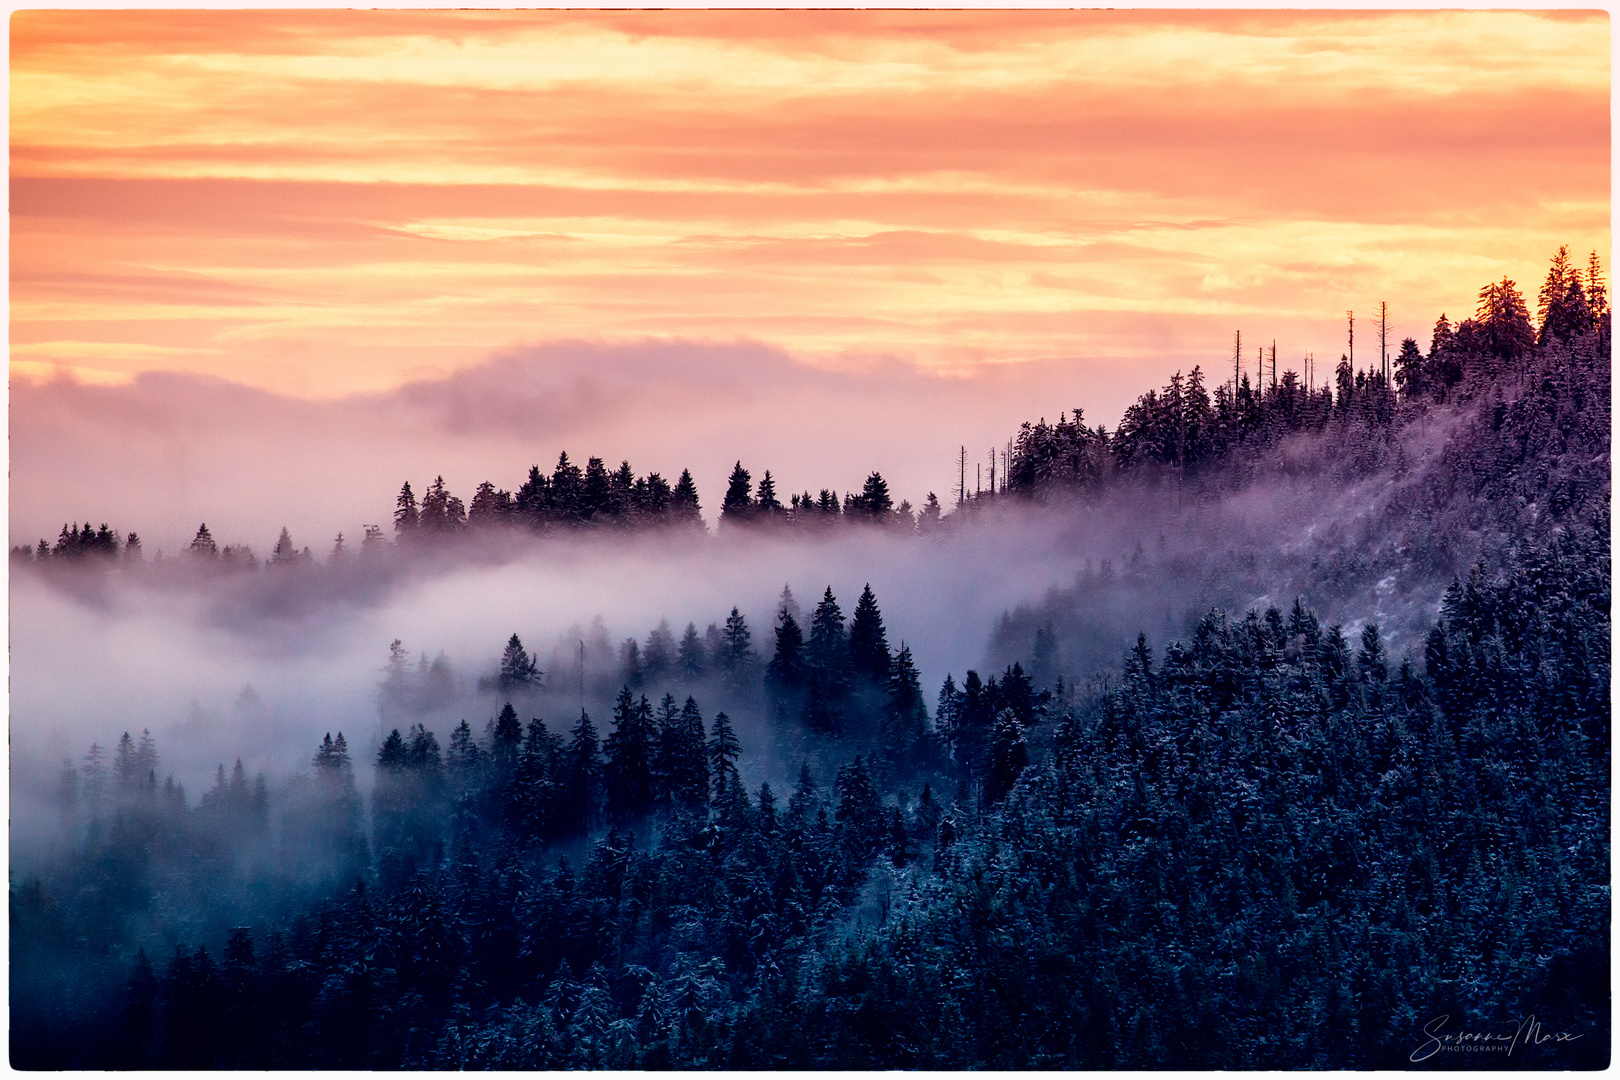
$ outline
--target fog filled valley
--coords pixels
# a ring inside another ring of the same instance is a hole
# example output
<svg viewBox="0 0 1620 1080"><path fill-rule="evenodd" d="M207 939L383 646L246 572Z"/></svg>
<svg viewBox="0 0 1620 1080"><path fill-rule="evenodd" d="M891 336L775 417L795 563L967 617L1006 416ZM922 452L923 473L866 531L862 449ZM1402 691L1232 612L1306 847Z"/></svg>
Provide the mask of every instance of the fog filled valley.
<svg viewBox="0 0 1620 1080"><path fill-rule="evenodd" d="M857 492L781 492L744 448L724 494L589 458L457 495L427 476L401 488L394 525L342 540L213 536L156 560L131 532L85 521L11 549L11 1062L18 1067L763 1068L1455 1067L1446 1054L1416 1057L1436 1016L1535 1017L1571 1038L1518 1047L1512 1063L1547 1069L1608 1063L1610 315L1600 276L1558 261L1532 314L1510 281L1485 287L1476 314L1364 371L1344 359L1326 381L1284 369L1179 372L1106 431L1069 402L1015 432L977 484L970 458L953 492L891 494L879 470Z"/></svg>

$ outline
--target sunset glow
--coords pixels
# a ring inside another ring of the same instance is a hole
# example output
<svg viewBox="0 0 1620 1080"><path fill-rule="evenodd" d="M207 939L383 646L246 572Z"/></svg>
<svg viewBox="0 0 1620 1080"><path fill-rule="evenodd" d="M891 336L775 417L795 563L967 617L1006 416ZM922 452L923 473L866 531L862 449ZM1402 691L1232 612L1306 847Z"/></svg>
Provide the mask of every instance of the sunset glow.
<svg viewBox="0 0 1620 1080"><path fill-rule="evenodd" d="M65 366L102 381L150 370L197 371L296 396L328 398L476 365L503 348L562 339L762 341L815 366L857 369L883 358L970 375L980 363L1041 360L1139 371L1144 385L1174 366L1221 363L1236 327L1291 357L1340 349L1343 311L1391 301L1398 333L1423 338L1438 311L1465 308L1485 280L1538 274L1557 244L1609 251L1609 24L1607 15L1506 12L629 12L20 12L11 19L12 374L30 377Z"/></svg>

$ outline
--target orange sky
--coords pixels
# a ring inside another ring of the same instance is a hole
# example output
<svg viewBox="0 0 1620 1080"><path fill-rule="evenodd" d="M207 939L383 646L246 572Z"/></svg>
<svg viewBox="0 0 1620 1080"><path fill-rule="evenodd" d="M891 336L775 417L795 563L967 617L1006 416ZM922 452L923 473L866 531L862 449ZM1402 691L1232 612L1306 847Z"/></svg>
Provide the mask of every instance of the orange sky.
<svg viewBox="0 0 1620 1080"><path fill-rule="evenodd" d="M155 369L207 373L281 393L325 399L481 364L500 349L561 339L761 341L815 366L855 369L881 358L970 374L984 361L1059 361L1080 380L1107 371L1140 389L1195 361L1220 370L1235 328L1292 356L1342 350L1344 311L1392 303L1396 332L1424 339L1437 312L1464 309L1483 282L1508 273L1532 292L1557 244L1609 251L1609 17L1511 12L537 12L17 12L11 20L11 356L13 373L32 377L62 364L97 382Z"/></svg>

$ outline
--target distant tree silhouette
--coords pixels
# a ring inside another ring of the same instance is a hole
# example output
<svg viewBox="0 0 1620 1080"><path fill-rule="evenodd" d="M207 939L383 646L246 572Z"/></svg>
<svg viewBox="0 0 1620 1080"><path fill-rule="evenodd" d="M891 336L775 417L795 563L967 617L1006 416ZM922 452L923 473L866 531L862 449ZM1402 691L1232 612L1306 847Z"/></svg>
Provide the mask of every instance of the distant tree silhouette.
<svg viewBox="0 0 1620 1080"><path fill-rule="evenodd" d="M849 625L848 634L849 660L851 671L881 688L889 677L890 657L883 620L869 582L864 587Z"/></svg>
<svg viewBox="0 0 1620 1080"><path fill-rule="evenodd" d="M419 511L416 499L409 482L405 481L396 500L396 509L394 515L395 534L400 537L412 536L416 533L419 523Z"/></svg>
<svg viewBox="0 0 1620 1080"><path fill-rule="evenodd" d="M217 558L219 554L219 550L205 523L199 526L197 533L189 546L189 552L195 557L211 560Z"/></svg>
<svg viewBox="0 0 1620 1080"><path fill-rule="evenodd" d="M743 468L739 460L736 464L728 482L728 487L722 503L720 520L724 523L735 523L747 520L751 517L754 507L750 494L750 486L751 478L749 472Z"/></svg>
<svg viewBox="0 0 1620 1080"><path fill-rule="evenodd" d="M544 673L538 668L537 657L530 655L525 649L518 634L514 632L507 642L500 664L496 687L504 694L523 687L541 685Z"/></svg>

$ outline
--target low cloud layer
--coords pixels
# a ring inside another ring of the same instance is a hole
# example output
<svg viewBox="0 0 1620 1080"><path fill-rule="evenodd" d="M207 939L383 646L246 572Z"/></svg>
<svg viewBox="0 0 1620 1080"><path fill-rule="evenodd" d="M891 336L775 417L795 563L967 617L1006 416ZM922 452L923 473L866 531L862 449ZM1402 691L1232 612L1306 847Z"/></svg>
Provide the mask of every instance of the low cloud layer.
<svg viewBox="0 0 1620 1080"><path fill-rule="evenodd" d="M1462 416L1437 415L1409 432L1398 455L1403 471L1380 470L1324 498L1334 467L1310 436L1283 447L1266 481L1219 498L1180 499L1171 489L1121 490L1089 504L1045 509L1011 504L969 528L920 537L853 527L818 535L721 531L719 535L562 536L536 541L520 533L471 537L466 545L384 564L384 573L270 568L188 584L159 569L15 574L11 597L13 744L26 789L47 790L51 770L89 744L146 727L158 738L167 766L190 789L209 780L216 764L241 756L249 769L283 774L303 767L323 732L344 730L364 767L385 727L379 694L392 641L399 639L411 666L443 656L454 674L452 691L418 715L443 738L464 717L479 731L501 702L477 683L493 674L508 636L517 632L548 673L551 690L526 705L560 729L579 708L576 648L586 646L585 702L603 725L618 681L618 647L666 620L677 637L690 621L700 634L736 606L747 620L762 660L769 657L777 598L786 584L807 612L830 586L849 615L866 583L879 597L891 646L910 645L930 701L944 676L1031 659L1034 628L1053 619L1059 629L1060 671L1070 679L1112 669L1140 629L1161 648L1212 606L1237 612L1304 597L1329 621L1378 620L1397 655L1414 649L1452 570L1410 564L1384 535L1384 510L1407 498L1438 463ZM756 711L743 710L738 727L756 750L768 741ZM707 712L728 706L717 686L695 687ZM748 767L756 776L797 766L754 757Z"/></svg>
<svg viewBox="0 0 1620 1080"><path fill-rule="evenodd" d="M793 538L690 538L686 540L560 541L527 546L509 560L478 559L414 571L382 588L324 587L305 589L277 585L273 569L192 589L117 573L87 579L17 574L12 591L13 742L27 768L48 770L95 740L105 745L123 731L151 728L169 769L191 790L211 778L215 763L241 757L250 769L284 773L301 767L324 731L345 730L363 764L374 751L381 722L378 692L393 639L409 651L411 667L442 652L456 674L457 694L427 720L443 737L462 716L479 730L500 704L477 689L477 678L492 675L507 637L515 631L538 654L557 696L535 705L557 729L577 716L575 641L591 647L590 709L605 724L605 696L597 690L601 644L614 651L625 637L642 638L664 618L678 635L689 621L701 631L737 605L752 627L756 649L768 658L774 612L784 584L808 611L830 585L849 615L863 586L870 583L881 602L892 645L911 644L931 695L945 674L981 663L988 629L1001 611L1074 579L1081 545L1042 543L1036 532L1019 529L1019 555L1008 557L1007 530L973 532L946 542L853 530L822 541Z"/></svg>
<svg viewBox="0 0 1620 1080"><path fill-rule="evenodd" d="M709 521L714 522L731 466L740 458L757 479L770 468L781 492L858 489L870 470L882 471L898 499L919 505L931 490L947 503L958 481L957 448L967 445L969 490L992 445L1000 448L1022 422L1084 404L1088 417L1113 423L1139 388L1124 372L1098 378L1057 362L983 366L964 376L937 375L895 362L873 362L840 372L810 367L767 345L651 341L630 345L561 342L512 351L446 378L413 382L391 392L318 402L286 397L207 377L150 372L123 386L14 382L11 406L11 544L53 539L66 521L102 520L171 552L206 521L219 542L249 543L264 555L284 524L298 543L324 555L338 530L357 538L366 524L388 525L399 485L409 479L419 491L438 474L466 501L483 479L515 491L533 463L548 471L564 449L578 462L593 454L672 478L691 468Z"/></svg>

